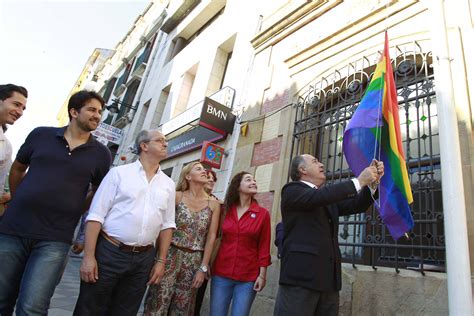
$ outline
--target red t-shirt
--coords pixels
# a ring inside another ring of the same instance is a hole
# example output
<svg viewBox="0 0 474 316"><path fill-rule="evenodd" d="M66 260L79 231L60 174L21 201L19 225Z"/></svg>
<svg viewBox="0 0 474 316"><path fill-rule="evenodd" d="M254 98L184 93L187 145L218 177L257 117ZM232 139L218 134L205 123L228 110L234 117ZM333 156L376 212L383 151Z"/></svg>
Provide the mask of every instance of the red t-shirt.
<svg viewBox="0 0 474 316"><path fill-rule="evenodd" d="M256 280L259 274L260 267L268 267L271 263L270 248L271 228L269 212L264 208L259 206L256 202L252 202L248 210L242 216L239 221L235 205L230 208L225 217L223 222L222 229L223 234L221 244L212 269L212 274L228 278L235 280L248 282Z"/></svg>

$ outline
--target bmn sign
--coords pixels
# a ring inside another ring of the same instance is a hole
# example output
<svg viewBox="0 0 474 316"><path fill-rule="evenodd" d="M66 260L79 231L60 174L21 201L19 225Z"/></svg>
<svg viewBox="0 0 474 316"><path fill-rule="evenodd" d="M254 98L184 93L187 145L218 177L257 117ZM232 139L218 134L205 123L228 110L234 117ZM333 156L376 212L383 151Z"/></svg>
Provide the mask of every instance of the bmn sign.
<svg viewBox="0 0 474 316"><path fill-rule="evenodd" d="M231 109L211 99L206 97L203 106L200 119L199 124L200 125L223 135L231 134L233 130L236 117L231 111Z"/></svg>

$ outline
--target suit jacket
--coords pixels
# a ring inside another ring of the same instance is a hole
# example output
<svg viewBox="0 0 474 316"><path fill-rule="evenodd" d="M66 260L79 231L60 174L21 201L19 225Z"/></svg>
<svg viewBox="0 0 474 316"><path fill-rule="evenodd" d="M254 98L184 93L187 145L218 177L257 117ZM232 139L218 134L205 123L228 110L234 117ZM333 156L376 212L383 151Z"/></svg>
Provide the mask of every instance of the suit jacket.
<svg viewBox="0 0 474 316"><path fill-rule="evenodd" d="M358 194L352 181L349 180L338 184L326 185L318 189L312 188L303 182L297 181L288 183L282 188L281 201L282 220L284 227L284 237L282 253L280 277L280 284L299 286L313 290L328 292L341 290L341 256L338 241L338 234L339 216L347 215L364 212L373 202L369 190L366 186Z"/></svg>

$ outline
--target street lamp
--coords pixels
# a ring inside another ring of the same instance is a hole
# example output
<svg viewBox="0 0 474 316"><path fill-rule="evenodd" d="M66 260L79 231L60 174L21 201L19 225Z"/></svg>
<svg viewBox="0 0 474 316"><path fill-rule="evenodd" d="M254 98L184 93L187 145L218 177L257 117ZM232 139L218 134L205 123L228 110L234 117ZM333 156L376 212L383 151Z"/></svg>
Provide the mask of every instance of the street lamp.
<svg viewBox="0 0 474 316"><path fill-rule="evenodd" d="M117 99L113 99L111 105L106 106L106 108L109 112L113 114L117 114L119 111L119 104L124 107L129 108L134 111L135 111L137 110L137 106L133 106L126 103Z"/></svg>

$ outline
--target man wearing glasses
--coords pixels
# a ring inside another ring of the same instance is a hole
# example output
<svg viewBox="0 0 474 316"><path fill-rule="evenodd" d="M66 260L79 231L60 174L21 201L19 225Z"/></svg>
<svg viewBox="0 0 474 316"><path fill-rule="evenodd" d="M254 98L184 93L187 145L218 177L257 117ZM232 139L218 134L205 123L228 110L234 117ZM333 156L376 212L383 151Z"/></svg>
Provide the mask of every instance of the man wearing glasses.
<svg viewBox="0 0 474 316"><path fill-rule="evenodd" d="M154 130L143 130L137 136L135 143L139 158L136 162L111 169L100 185L90 207L86 222L84 257L80 268L81 280L80 293L73 315L136 315L147 285L159 283L163 276L167 254L175 224L175 183L160 169L160 162L167 156L167 141L161 132ZM159 250L155 261L155 240Z"/></svg>

